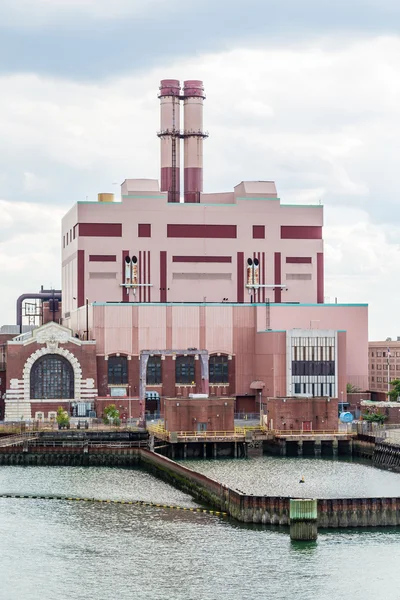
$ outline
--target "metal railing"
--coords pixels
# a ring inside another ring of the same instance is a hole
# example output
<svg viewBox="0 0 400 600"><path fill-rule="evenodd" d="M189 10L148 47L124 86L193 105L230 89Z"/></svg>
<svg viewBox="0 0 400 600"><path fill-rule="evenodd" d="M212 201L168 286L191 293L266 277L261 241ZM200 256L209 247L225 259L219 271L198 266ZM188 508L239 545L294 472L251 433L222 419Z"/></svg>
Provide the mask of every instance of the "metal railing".
<svg viewBox="0 0 400 600"><path fill-rule="evenodd" d="M237 420L255 420L259 421L260 419L260 414L259 412L255 413L240 412L234 414L234 419Z"/></svg>
<svg viewBox="0 0 400 600"><path fill-rule="evenodd" d="M301 436L299 435L308 436L326 435L345 436L354 436L358 434L352 431L330 430L313 430L309 431L301 430L279 430L275 429L270 431L275 435L283 435L287 437L292 436Z"/></svg>
<svg viewBox="0 0 400 600"><path fill-rule="evenodd" d="M81 418L79 427L79 418L73 418L70 423L69 430L74 431L80 430L83 431L87 430L94 431L133 431L140 430L138 419L134 419L123 421L118 425L106 425L101 419L87 418ZM20 434L25 432L54 431L58 430L58 426L55 420L33 420L30 421L0 422L0 434ZM89 424L85 428L85 420Z"/></svg>
<svg viewBox="0 0 400 600"><path fill-rule="evenodd" d="M213 431L209 430L203 431L177 431L173 432L166 430L162 424L154 424L147 427L148 431L155 436L168 441L170 440L171 436L176 436L177 438L192 439L205 439L205 440L213 438L241 438L245 436L247 432L264 432L265 430L259 426L253 426L235 427L234 430L219 430Z"/></svg>
<svg viewBox="0 0 400 600"><path fill-rule="evenodd" d="M42 448L100 448L119 449L142 448L148 448L148 440L140 440L128 442L120 442L104 440L105 441L77 440L54 440L42 438L30 438L15 436L14 437L0 440L0 448L4 448L20 446L22 447L27 442L29 448L37 447Z"/></svg>

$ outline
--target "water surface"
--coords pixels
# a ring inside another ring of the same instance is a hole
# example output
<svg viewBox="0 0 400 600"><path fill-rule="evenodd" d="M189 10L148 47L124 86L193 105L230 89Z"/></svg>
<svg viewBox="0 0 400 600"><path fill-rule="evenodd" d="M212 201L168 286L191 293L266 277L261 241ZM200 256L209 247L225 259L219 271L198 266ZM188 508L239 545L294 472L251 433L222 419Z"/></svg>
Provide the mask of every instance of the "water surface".
<svg viewBox="0 0 400 600"><path fill-rule="evenodd" d="M394 529L320 532L317 544L292 544L286 530L243 525L212 515L151 507L30 499L0 499L0 562L2 573L0 600L213 600L251 600L257 599L298 600L331 600L335 598L358 600L400 600L400 577L397 570L400 560L400 533ZM140 471L123 469L64 467L0 467L0 491L55 493L119 499L142 499L155 502L194 506L192 500L184 494ZM245 464L239 460L213 463L222 467ZM257 471L264 462L254 463ZM195 464L207 468L206 461Z"/></svg>
<svg viewBox="0 0 400 600"><path fill-rule="evenodd" d="M298 496L320 498L400 497L400 474L378 469L367 464L345 460L337 460L306 458L284 458L268 456L240 460L236 459L214 460L192 460L180 461L183 465L200 472L229 486L240 490L248 494L286 496ZM305 484L298 484L303 475L305 480Z"/></svg>

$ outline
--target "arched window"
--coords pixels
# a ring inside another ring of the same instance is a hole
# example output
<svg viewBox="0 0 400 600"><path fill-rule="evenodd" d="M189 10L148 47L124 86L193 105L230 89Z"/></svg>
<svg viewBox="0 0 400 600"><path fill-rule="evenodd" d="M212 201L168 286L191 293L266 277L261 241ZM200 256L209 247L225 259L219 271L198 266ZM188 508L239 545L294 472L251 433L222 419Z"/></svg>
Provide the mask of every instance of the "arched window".
<svg viewBox="0 0 400 600"><path fill-rule="evenodd" d="M38 359L32 366L30 377L30 395L31 399L70 399L74 398L74 374L72 366L66 358L57 354L47 354Z"/></svg>
<svg viewBox="0 0 400 600"><path fill-rule="evenodd" d="M209 384L228 384L229 382L228 361L228 357L225 355L213 355L209 357Z"/></svg>
<svg viewBox="0 0 400 600"><path fill-rule="evenodd" d="M148 360L147 367L146 381L147 385L160 385L162 381L161 378L161 356L150 356Z"/></svg>
<svg viewBox="0 0 400 600"><path fill-rule="evenodd" d="M128 383L128 379L127 356L110 356L108 359L108 385L123 385Z"/></svg>
<svg viewBox="0 0 400 600"><path fill-rule="evenodd" d="M176 384L191 384L195 382L195 369L194 356L180 356L176 358L175 371L175 378Z"/></svg>

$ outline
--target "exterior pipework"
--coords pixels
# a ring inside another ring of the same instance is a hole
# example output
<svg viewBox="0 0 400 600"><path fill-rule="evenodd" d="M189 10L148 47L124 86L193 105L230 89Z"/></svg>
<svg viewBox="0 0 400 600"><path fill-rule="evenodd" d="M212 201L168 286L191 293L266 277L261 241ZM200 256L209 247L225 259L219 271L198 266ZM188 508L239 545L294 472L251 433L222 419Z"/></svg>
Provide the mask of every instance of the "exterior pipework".
<svg viewBox="0 0 400 600"><path fill-rule="evenodd" d="M184 140L184 203L200 203L200 194L203 190L203 139L208 136L203 131L203 102L205 97L204 92L203 82L196 80L189 80L184 82L183 92L184 106L184 130L183 134Z"/></svg>
<svg viewBox="0 0 400 600"><path fill-rule="evenodd" d="M22 305L24 300L31 299L39 299L43 301L54 299L60 302L62 301L62 294L61 290L51 290L47 291L42 291L39 293L27 293L22 295L17 299L16 306L16 318L17 324L20 329L20 333L22 333Z"/></svg>
<svg viewBox="0 0 400 600"><path fill-rule="evenodd" d="M168 191L168 202L180 202L180 84L179 80L161 80L159 97L160 99L160 130L158 134L161 142L161 191Z"/></svg>

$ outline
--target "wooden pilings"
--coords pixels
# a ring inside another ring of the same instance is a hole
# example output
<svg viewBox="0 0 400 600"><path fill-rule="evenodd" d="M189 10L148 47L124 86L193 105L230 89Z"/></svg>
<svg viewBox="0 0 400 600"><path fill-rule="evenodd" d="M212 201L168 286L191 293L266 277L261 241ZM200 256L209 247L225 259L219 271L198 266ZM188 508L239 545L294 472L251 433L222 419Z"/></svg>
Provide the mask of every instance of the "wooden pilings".
<svg viewBox="0 0 400 600"><path fill-rule="evenodd" d="M400 472L400 446L396 444L392 444L388 442L382 442L375 445L373 456L373 462L374 466L393 471Z"/></svg>
<svg viewBox="0 0 400 600"><path fill-rule="evenodd" d="M290 499L290 538L294 541L314 541L317 539L318 531L318 520L317 499Z"/></svg>

